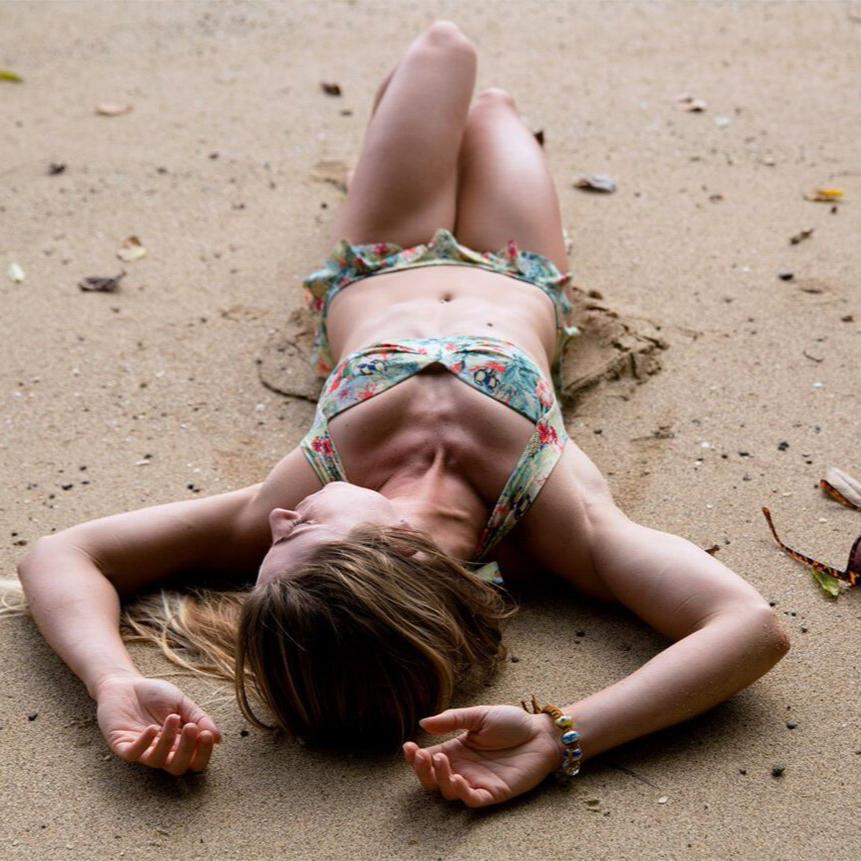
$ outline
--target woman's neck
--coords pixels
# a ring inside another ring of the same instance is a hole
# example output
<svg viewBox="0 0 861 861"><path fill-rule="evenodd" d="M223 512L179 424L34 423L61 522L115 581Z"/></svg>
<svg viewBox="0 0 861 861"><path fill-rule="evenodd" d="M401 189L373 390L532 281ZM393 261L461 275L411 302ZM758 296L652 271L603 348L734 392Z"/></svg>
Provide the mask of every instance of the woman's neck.
<svg viewBox="0 0 861 861"><path fill-rule="evenodd" d="M403 518L416 528L427 532L444 552L457 559L472 560L488 516L487 506L475 490L462 476L444 470L441 458L436 458L428 469L416 472L406 469L392 476L377 490L389 499Z"/></svg>

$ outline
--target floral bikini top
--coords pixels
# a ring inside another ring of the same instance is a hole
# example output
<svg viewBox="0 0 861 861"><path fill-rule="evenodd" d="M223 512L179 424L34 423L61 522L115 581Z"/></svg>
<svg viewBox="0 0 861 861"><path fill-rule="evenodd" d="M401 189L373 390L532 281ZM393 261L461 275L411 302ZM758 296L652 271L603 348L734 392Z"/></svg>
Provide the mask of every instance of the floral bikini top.
<svg viewBox="0 0 861 861"><path fill-rule="evenodd" d="M317 406L314 422L300 445L321 482L347 481L345 471L328 429L328 421L345 410L384 391L417 374L430 365L438 363L469 385L520 413L535 423L535 429L506 483L479 538L473 561L481 560L528 511L559 459L568 437L554 390L538 366L526 353L511 342L491 337L457 336L446 338L418 338L370 345L343 357L325 381Z"/></svg>

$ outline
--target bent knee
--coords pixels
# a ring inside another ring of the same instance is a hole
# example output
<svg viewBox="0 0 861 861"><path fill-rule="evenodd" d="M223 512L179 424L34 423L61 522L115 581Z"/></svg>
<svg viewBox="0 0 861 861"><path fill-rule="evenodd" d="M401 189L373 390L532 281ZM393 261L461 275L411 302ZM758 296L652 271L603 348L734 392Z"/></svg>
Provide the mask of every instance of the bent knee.
<svg viewBox="0 0 861 861"><path fill-rule="evenodd" d="M425 31L425 40L431 44L443 46L454 46L465 47L475 51L476 46L454 21L446 19L440 19L433 22Z"/></svg>
<svg viewBox="0 0 861 861"><path fill-rule="evenodd" d="M503 88L494 86L480 91L476 97L482 102L493 104L501 104L511 108L516 108L515 100L512 94Z"/></svg>

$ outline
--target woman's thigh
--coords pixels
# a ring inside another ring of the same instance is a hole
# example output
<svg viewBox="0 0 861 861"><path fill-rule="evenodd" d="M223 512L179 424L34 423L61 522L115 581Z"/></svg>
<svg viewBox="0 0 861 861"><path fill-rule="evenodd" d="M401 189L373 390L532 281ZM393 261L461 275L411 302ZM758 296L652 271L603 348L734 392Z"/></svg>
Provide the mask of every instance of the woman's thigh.
<svg viewBox="0 0 861 861"><path fill-rule="evenodd" d="M460 152L456 225L454 231L458 241L480 251L499 251L509 239L514 239L522 250L534 251L551 259L562 272L568 271L569 263L566 251L557 192L542 148L520 117L511 94L499 88L491 88L481 92L469 113Z"/></svg>
<svg viewBox="0 0 861 861"><path fill-rule="evenodd" d="M475 84L477 55L474 45L452 22L435 22L412 42L396 69L367 128L346 201L337 213L332 230L333 243L345 238L350 243L392 242L406 247L429 241L438 226L453 230L456 210L458 153Z"/></svg>

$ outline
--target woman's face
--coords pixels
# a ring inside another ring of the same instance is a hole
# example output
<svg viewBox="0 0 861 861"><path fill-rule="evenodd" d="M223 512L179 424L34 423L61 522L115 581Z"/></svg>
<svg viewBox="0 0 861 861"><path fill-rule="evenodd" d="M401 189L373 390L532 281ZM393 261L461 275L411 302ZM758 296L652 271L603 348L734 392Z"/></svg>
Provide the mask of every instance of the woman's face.
<svg viewBox="0 0 861 861"><path fill-rule="evenodd" d="M410 525L399 514L390 500L379 492L341 481L329 482L319 491L304 498L294 510L275 508L269 515L272 545L263 560L258 574L257 585L262 585L293 568L324 543L345 538L354 527L362 523L389 525Z"/></svg>

